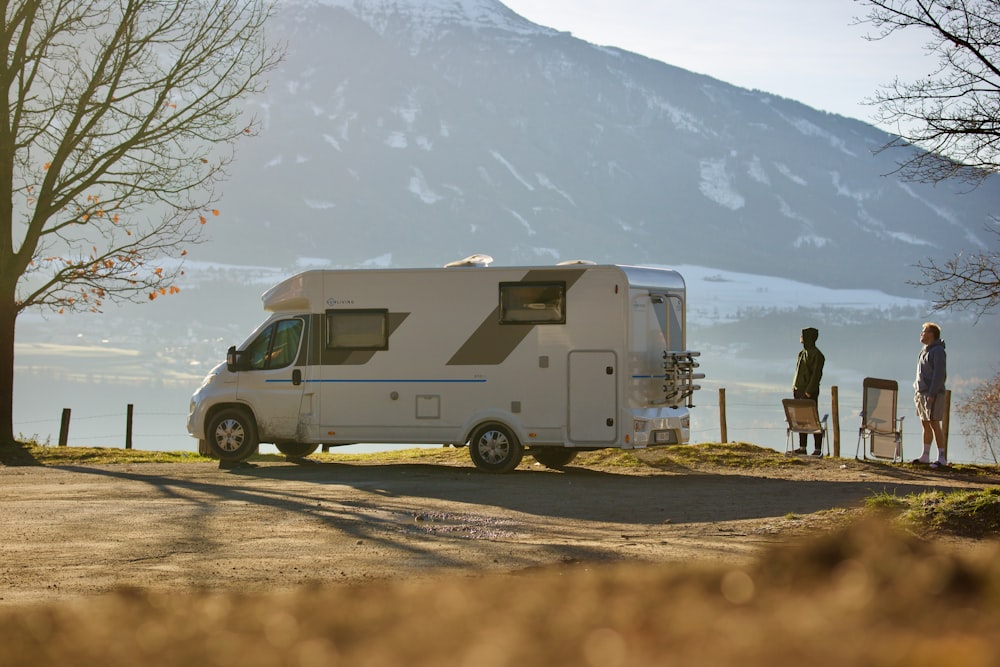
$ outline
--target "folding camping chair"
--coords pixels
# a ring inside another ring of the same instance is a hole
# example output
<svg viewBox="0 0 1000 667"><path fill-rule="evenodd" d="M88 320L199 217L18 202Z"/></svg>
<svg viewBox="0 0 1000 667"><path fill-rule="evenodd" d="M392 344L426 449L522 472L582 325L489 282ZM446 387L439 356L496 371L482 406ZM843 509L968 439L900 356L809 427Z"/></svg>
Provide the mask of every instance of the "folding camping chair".
<svg viewBox="0 0 1000 667"><path fill-rule="evenodd" d="M786 437L786 453L792 451L792 434L822 434L826 455L830 456L830 448L827 427L828 414L819 419L817 402L809 399L782 399L787 424Z"/></svg>
<svg viewBox="0 0 1000 667"><path fill-rule="evenodd" d="M890 459L894 462L903 460L902 440L903 436L902 427L903 417L897 417L897 406L898 386L897 381L872 378L865 378L863 382L863 402L856 459L860 449L863 458ZM863 441L868 445L862 451L861 446Z"/></svg>

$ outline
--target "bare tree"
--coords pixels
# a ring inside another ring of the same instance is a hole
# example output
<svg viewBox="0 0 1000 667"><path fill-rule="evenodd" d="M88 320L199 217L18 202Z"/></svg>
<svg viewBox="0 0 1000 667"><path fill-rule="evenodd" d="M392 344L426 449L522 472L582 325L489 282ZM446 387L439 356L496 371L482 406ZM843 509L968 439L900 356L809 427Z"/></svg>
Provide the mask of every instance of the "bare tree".
<svg viewBox="0 0 1000 667"><path fill-rule="evenodd" d="M881 149L902 148L906 151L898 169L905 179L934 184L953 177L976 187L1000 170L1000 0L859 0L870 11L864 20L876 29L869 39L883 39L902 29L923 29L929 37L924 51L937 57L935 70L919 81L895 81L881 88L869 102L879 108L875 119L885 126L895 128L898 135ZM978 317L995 309L1000 301L1000 256L996 245L956 255L941 264L931 258L917 265L924 277L909 283L928 289L934 297L934 310L956 309L974 311ZM988 230L995 242L1000 241L1000 230L995 219Z"/></svg>
<svg viewBox="0 0 1000 667"><path fill-rule="evenodd" d="M878 108L876 118L884 127L895 127L898 137L884 148L916 146L919 150L909 150L900 167L902 174L911 180L934 183L953 178L959 178L976 185L1000 169L1000 3L996 0L861 0L870 12L862 22L869 23L876 29L869 39L883 39L900 30L911 28L923 29L929 38L924 50L937 58L936 68L927 76L915 81L895 81L880 88L869 103Z"/></svg>
<svg viewBox="0 0 1000 667"><path fill-rule="evenodd" d="M29 307L64 312L101 309L104 303L153 299L177 290L174 282L181 272L186 247L199 241L202 227L214 214L215 185L224 177L236 140L256 130L239 102L262 89L262 76L280 61L281 51L265 43L263 28L272 8L262 0L0 0L3 18L0 48L5 55L0 85L7 102L0 106L0 444L13 443L14 336L17 317Z"/></svg>
<svg viewBox="0 0 1000 667"><path fill-rule="evenodd" d="M1000 252L995 248L966 253L960 253L941 263L929 259L917 265L923 275L923 279L910 281L914 285L929 289L934 298L933 306L934 310L956 309L973 311L977 317L994 310L1000 305ZM1000 248L1000 229L995 228L990 230L996 238L997 248Z"/></svg>
<svg viewBox="0 0 1000 667"><path fill-rule="evenodd" d="M981 452L989 454L996 464L1000 464L997 453L1000 448L1000 372L990 379L975 387L972 393L957 411L963 418L963 433L970 443L978 443Z"/></svg>

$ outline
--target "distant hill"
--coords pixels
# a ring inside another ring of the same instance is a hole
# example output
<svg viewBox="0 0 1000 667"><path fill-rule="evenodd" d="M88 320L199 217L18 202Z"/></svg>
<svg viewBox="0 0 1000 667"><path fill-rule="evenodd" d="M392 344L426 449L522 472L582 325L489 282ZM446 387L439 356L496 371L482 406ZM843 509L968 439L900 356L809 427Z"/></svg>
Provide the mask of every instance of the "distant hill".
<svg viewBox="0 0 1000 667"><path fill-rule="evenodd" d="M969 194L950 182L934 187L904 182L892 174L899 153L874 154L891 136L861 121L817 111L795 101L741 88L618 49L599 47L523 19L495 0L284 0L271 30L288 45L288 56L264 95L250 106L264 126L261 136L243 143L225 190L222 219L213 222L212 242L198 248L193 256L209 261L290 266L302 258L317 258L339 267L377 261L398 266L436 265L477 252L487 252L504 264L543 264L577 258L624 263L694 264L790 278L833 287L876 288L919 298L906 284L917 260L982 247L984 225L999 203L996 178Z"/></svg>

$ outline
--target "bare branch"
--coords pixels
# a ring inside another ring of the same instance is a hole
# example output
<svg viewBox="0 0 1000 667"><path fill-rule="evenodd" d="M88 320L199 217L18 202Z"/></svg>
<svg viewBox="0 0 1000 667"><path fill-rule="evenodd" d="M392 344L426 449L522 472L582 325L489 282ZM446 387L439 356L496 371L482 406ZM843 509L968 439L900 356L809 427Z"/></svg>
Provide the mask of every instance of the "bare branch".
<svg viewBox="0 0 1000 667"><path fill-rule="evenodd" d="M881 150L905 148L905 156L899 163L899 173L909 180L934 183L949 179L960 179L975 187L1000 169L1000 13L1000 4L995 0L863 0L870 10L863 22L872 24L876 31L868 39L884 39L898 31L910 28L924 30L929 39L924 51L937 57L937 68L924 79L906 82L897 80L880 88L868 102L877 108L876 120L885 126L895 128L899 138L887 143Z"/></svg>
<svg viewBox="0 0 1000 667"><path fill-rule="evenodd" d="M876 31L867 38L880 41L903 29L921 29L927 36L926 52L937 57L937 68L923 79L907 82L897 80L880 88L868 102L878 108L876 120L889 127L895 127L898 135L879 150L898 149L903 155L896 172L909 180L934 184L954 178L975 188L1000 171L1000 0L858 0L868 8L868 16L858 22L871 24ZM917 265L924 277L910 283L928 289L934 298L934 309L972 310L978 317L1000 306L1000 258L996 248L958 254L942 264L932 259ZM1000 229L988 229L1000 242Z"/></svg>
<svg viewBox="0 0 1000 667"><path fill-rule="evenodd" d="M185 246L196 243L216 196L215 185L224 177L236 140L254 132L253 120L245 117L240 101L262 89L262 76L280 61L281 51L267 45L262 32L271 8L261 0L33 0L9 4L1 41L8 58L1 76L8 103L0 114L0 187L6 190L0 217L0 299L13 298L17 311L34 306L68 310L93 308L80 294L101 294L101 300L138 300L170 289L179 269L164 270L164 258L181 258Z"/></svg>
<svg viewBox="0 0 1000 667"><path fill-rule="evenodd" d="M1000 303L1000 249L1000 229L988 227L987 231L997 237L997 248L969 253L959 253L941 264L930 258L917 265L923 275L923 279L910 281L912 285L927 288L934 297L933 306L934 310L972 310L979 317L996 309Z"/></svg>

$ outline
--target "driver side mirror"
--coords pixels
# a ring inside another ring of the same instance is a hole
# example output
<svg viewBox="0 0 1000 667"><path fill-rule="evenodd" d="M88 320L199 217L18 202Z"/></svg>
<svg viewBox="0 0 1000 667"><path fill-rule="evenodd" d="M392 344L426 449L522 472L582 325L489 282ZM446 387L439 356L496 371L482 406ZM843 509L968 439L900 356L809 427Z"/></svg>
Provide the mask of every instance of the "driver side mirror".
<svg viewBox="0 0 1000 667"><path fill-rule="evenodd" d="M236 372L243 369L240 368L240 362L243 357L243 354L237 350L235 345L229 347L226 358L227 366L227 370L230 372Z"/></svg>

